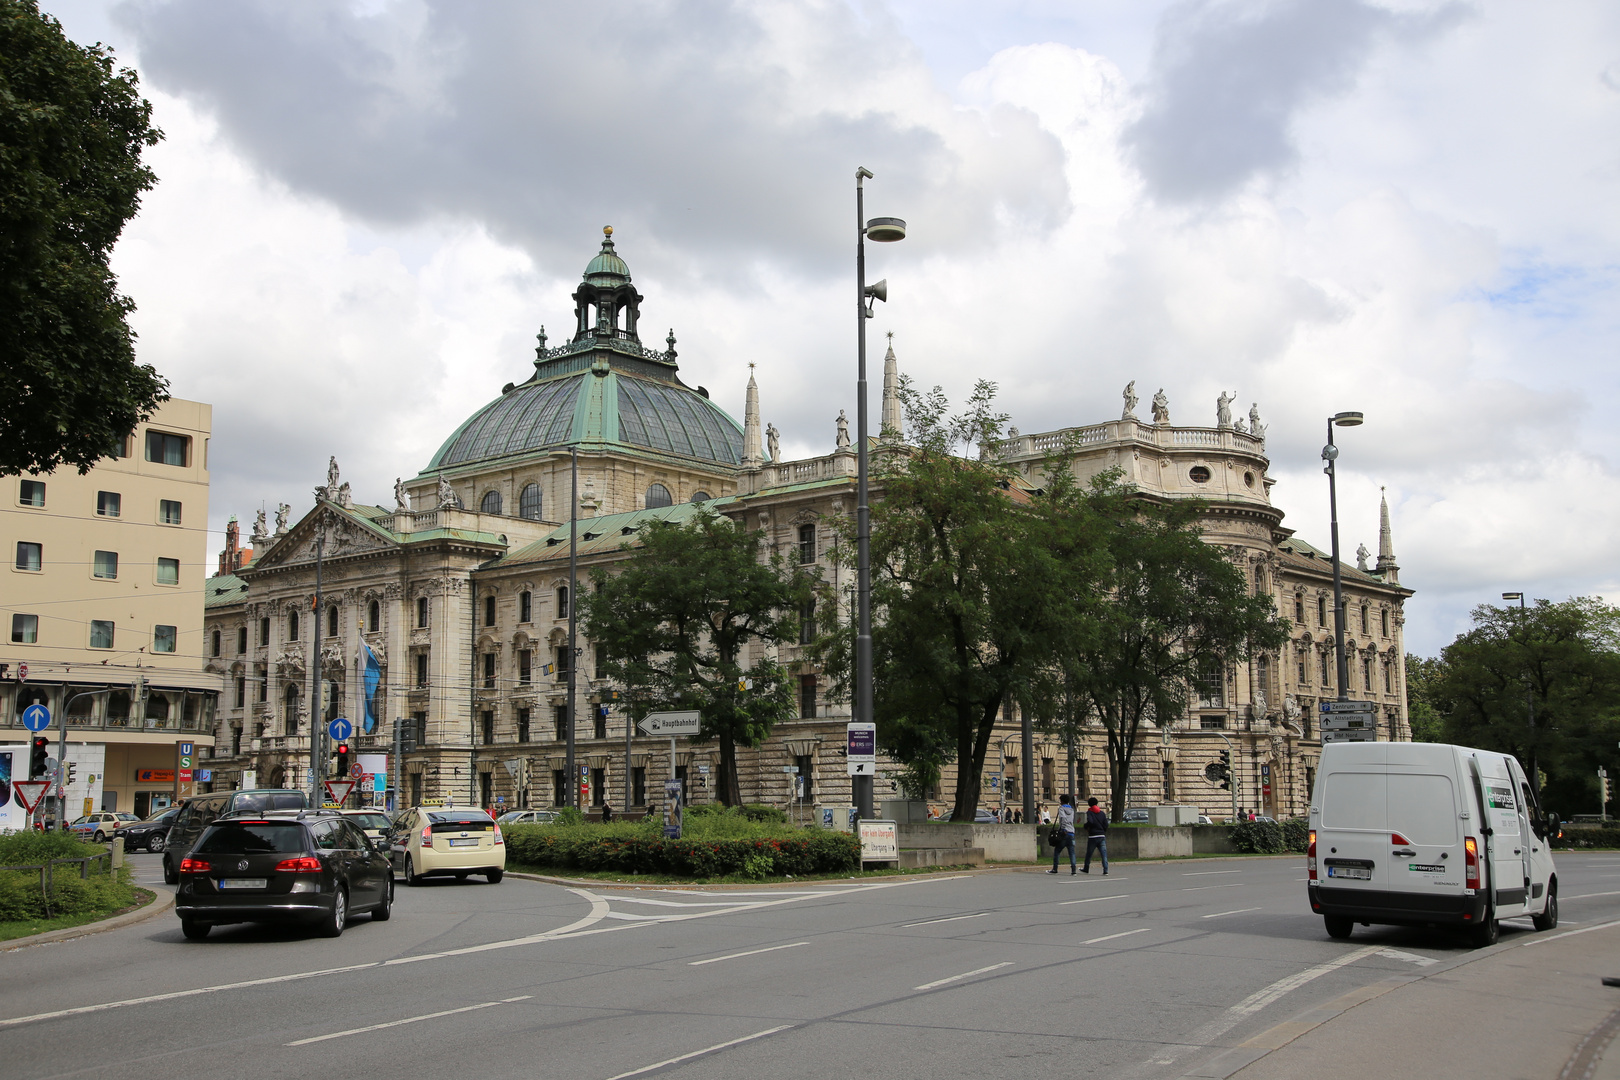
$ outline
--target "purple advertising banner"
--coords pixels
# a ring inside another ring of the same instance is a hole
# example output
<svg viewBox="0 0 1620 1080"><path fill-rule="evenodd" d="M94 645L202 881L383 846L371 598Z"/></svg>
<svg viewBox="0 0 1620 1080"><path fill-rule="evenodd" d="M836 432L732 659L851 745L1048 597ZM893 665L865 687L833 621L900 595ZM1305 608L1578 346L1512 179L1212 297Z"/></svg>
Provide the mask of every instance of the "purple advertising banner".
<svg viewBox="0 0 1620 1080"><path fill-rule="evenodd" d="M874 757L876 752L875 739L875 728L868 726L862 726L850 725L847 734L848 741L847 752L850 757Z"/></svg>

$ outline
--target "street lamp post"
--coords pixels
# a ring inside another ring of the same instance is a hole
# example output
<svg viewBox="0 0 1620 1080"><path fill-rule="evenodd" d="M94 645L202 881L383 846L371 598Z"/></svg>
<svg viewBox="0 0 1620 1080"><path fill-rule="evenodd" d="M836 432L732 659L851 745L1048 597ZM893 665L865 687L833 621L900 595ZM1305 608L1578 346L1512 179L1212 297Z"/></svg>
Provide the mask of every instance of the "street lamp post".
<svg viewBox="0 0 1620 1080"><path fill-rule="evenodd" d="M868 480L868 414L866 360L866 321L872 315L868 300L886 300L886 280L869 287L865 283L865 241L892 242L905 238L905 221L895 218L865 219L862 181L874 175L862 166L856 171L858 376L857 391L857 528L858 550L857 581L856 697L854 721L868 723L873 721L873 667L870 610L870 578ZM858 776L853 778L857 815L864 820L874 817L872 776Z"/></svg>
<svg viewBox="0 0 1620 1080"><path fill-rule="evenodd" d="M1535 789L1539 794L1540 782L1538 767L1535 734L1534 691L1527 673L1527 713L1530 736L1530 778ZM1521 611L1521 621L1528 627L1526 613L1526 598L1522 592L1504 592L1501 597L1506 601L1518 601Z"/></svg>
<svg viewBox="0 0 1620 1080"><path fill-rule="evenodd" d="M1334 626L1337 682L1337 700L1347 701L1348 668L1344 632L1345 614L1340 557L1340 546L1336 502L1336 473L1335 466L1338 450L1334 441L1334 426L1349 427L1358 426L1364 421L1362 412L1340 412L1329 418L1327 428L1327 443L1320 456L1327 462L1324 471L1329 478L1331 533L1331 554L1333 570L1334 605Z"/></svg>

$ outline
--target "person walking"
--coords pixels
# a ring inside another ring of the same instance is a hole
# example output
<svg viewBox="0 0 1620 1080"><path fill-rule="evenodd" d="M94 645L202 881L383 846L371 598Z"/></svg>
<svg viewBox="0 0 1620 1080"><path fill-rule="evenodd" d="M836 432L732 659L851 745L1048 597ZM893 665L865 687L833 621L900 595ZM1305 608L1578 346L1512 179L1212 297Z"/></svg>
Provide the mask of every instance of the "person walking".
<svg viewBox="0 0 1620 1080"><path fill-rule="evenodd" d="M1072 877L1076 871L1075 828L1075 814L1071 795L1065 794L1060 797L1060 804L1056 826L1059 842L1053 846L1053 866L1047 873L1057 875L1060 854L1066 848L1068 853Z"/></svg>
<svg viewBox="0 0 1620 1080"><path fill-rule="evenodd" d="M1087 842L1084 864L1080 872L1089 874L1092 855L1094 849L1100 854L1103 876L1108 875L1108 858L1106 844L1106 834L1108 823L1107 815L1099 807L1097 798L1093 797L1088 800L1088 808L1084 820Z"/></svg>

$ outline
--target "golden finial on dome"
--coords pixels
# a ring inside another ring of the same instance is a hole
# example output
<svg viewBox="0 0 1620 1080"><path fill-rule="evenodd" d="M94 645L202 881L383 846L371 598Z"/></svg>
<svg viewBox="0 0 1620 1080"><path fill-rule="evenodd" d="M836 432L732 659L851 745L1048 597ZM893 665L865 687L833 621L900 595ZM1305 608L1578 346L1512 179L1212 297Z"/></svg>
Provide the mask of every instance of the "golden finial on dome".
<svg viewBox="0 0 1620 1080"><path fill-rule="evenodd" d="M604 227L603 231L605 236L610 238L613 232L613 227L610 225Z"/></svg>

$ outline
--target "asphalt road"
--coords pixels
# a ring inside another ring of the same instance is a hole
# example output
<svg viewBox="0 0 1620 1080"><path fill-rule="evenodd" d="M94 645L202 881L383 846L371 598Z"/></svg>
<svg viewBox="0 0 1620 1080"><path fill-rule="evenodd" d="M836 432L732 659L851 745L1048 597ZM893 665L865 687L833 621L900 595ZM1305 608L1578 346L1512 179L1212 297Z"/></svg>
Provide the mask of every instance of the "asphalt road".
<svg viewBox="0 0 1620 1080"><path fill-rule="evenodd" d="M398 889L393 920L379 924L359 915L335 942L295 929L242 926L216 929L207 941L186 942L172 913L110 933L0 953L0 1036L7 1078L160 1076L180 1080L364 1071L369 1074L566 1078L908 1078L1077 1076L1178 1077L1224 1047L1358 986L1473 955L1460 941L1431 931L1359 927L1350 942L1332 942L1306 904L1301 858L1116 864L1110 876L1049 876L1039 869L722 890L568 888L509 877L496 887L477 879ZM1620 919L1620 854L1560 856L1564 928ZM1505 923L1500 950L1536 936L1527 920ZM157 884L156 856L137 855L138 877Z"/></svg>

